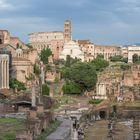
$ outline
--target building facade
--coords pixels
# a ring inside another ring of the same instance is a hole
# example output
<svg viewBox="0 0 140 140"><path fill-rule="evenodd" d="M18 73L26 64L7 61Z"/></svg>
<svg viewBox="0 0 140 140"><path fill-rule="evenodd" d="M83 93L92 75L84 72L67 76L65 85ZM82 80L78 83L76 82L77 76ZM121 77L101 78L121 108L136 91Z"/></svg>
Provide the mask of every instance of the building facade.
<svg viewBox="0 0 140 140"><path fill-rule="evenodd" d="M66 43L71 40L71 22L68 20L67 19L64 23L64 31L57 31L47 32L43 32L31 33L28 35L29 41L35 50L36 48L39 54L41 51L42 50L46 48L50 48L50 51L51 49L53 55L53 59L58 59L60 54L62 51L65 43Z"/></svg>
<svg viewBox="0 0 140 140"><path fill-rule="evenodd" d="M95 47L93 43L91 42L89 41L91 40L78 40L77 42L81 49L84 53L85 59L85 61L90 61L94 59L94 55Z"/></svg>
<svg viewBox="0 0 140 140"><path fill-rule="evenodd" d="M61 51L62 51L64 44L64 36L63 32L59 31L61 32L57 31L53 31L55 32L43 32L33 33L29 34L29 41L33 47L33 48L37 50L38 53L42 52L40 51L46 48L50 48L50 50L51 50L53 54L53 58L56 59L59 57Z"/></svg>
<svg viewBox="0 0 140 140"><path fill-rule="evenodd" d="M139 56L140 56L140 46L132 45L133 46L128 46L128 62L131 63L133 62L133 55L136 54Z"/></svg>
<svg viewBox="0 0 140 140"><path fill-rule="evenodd" d="M71 40L72 41L70 41L66 43L65 42L64 48L59 57L61 59L67 60L66 59L69 54L70 57L75 59L76 58L80 59L82 61L86 60L85 59L84 54L80 47L79 47L77 43Z"/></svg>
<svg viewBox="0 0 140 140"><path fill-rule="evenodd" d="M95 59L99 54L102 54L103 55L105 60L110 60L108 59L112 56L118 55L121 55L121 48L119 46L115 46L103 45L95 45L94 56Z"/></svg>
<svg viewBox="0 0 140 140"><path fill-rule="evenodd" d="M6 30L0 30L0 55L9 55L9 60L6 61L9 61L9 67L10 75L8 73L5 75L10 76L11 76L11 78L14 78L26 84L27 83L26 78L27 77L29 77L30 73L33 73L33 65L38 56L37 55L37 51L35 49L31 49L26 46L19 38L15 37L11 37L9 32ZM6 80L9 80L9 77L7 77ZM3 74L0 73L1 77L2 77ZM4 63L1 63L1 67L3 67L2 64ZM7 69L9 68L4 68ZM4 71L7 72L9 71ZM8 81L7 82L8 84Z"/></svg>

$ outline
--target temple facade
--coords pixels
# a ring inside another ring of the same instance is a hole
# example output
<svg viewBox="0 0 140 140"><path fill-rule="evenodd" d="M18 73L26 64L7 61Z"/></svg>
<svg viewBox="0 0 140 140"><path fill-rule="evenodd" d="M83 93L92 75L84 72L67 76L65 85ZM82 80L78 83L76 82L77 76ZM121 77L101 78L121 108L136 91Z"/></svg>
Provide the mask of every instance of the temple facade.
<svg viewBox="0 0 140 140"><path fill-rule="evenodd" d="M9 89L9 55L7 54L0 54L0 89Z"/></svg>
<svg viewBox="0 0 140 140"><path fill-rule="evenodd" d="M3 77L3 74L7 75L5 76L7 77L3 79L2 78L0 78L0 80L2 79L2 82L5 82L1 83L1 87L5 88L9 88L9 80L10 78L14 78L21 82L25 83L26 85L27 81L26 78L29 77L30 74L33 73L33 65L35 62L38 56L36 49L30 48L23 43L18 37L11 37L9 32L6 30L0 30L0 54L2 63L0 64L1 72L2 72L4 67L5 67L5 69L4 73L2 73L0 73L0 77L1 77ZM6 59L7 59L6 63L5 60ZM9 64L9 65L6 64L10 63ZM4 61L2 61L3 60L4 58ZM10 75L9 73L10 70ZM9 59L8 57L9 55Z"/></svg>

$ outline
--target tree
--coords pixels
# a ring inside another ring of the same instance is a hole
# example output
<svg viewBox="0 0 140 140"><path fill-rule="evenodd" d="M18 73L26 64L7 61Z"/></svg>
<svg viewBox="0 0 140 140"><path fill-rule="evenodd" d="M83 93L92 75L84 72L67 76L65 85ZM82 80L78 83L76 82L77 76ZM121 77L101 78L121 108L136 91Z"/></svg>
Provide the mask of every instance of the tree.
<svg viewBox="0 0 140 140"><path fill-rule="evenodd" d="M42 95L49 95L49 92L50 90L47 84L46 83L42 85Z"/></svg>
<svg viewBox="0 0 140 140"><path fill-rule="evenodd" d="M102 54L98 54L96 58L99 59L97 58L101 59L104 59L104 55Z"/></svg>
<svg viewBox="0 0 140 140"><path fill-rule="evenodd" d="M40 60L45 64L48 64L48 60L49 56L53 55L52 54L51 50L48 48L46 48L42 50L39 56L40 56Z"/></svg>
<svg viewBox="0 0 140 140"><path fill-rule="evenodd" d="M17 42L16 48L19 49L19 48L22 49L22 45L21 45L18 43Z"/></svg>
<svg viewBox="0 0 140 140"><path fill-rule="evenodd" d="M110 63L102 58L98 57L97 58L91 61L90 63L94 68L95 66L96 71L101 71L101 70L109 65L109 64Z"/></svg>
<svg viewBox="0 0 140 140"><path fill-rule="evenodd" d="M77 84L73 82L69 81L68 81L63 85L62 89L64 94L78 94L82 93L82 91L81 87Z"/></svg>
<svg viewBox="0 0 140 140"><path fill-rule="evenodd" d="M139 56L136 54L134 54L132 58L133 63L135 63L139 61Z"/></svg>
<svg viewBox="0 0 140 140"><path fill-rule="evenodd" d="M78 63L74 63L71 67L67 68L69 67L64 68L62 72L63 78L67 79L74 82L80 86L83 90L89 90L94 89L94 88L96 84L97 77L96 72L94 67L88 63L84 62L85 63L81 62L76 62Z"/></svg>
<svg viewBox="0 0 140 140"><path fill-rule="evenodd" d="M26 90L26 88L24 84L24 83L21 82L14 78L12 78L11 80L10 78L9 84L10 88L11 88L18 91L25 90Z"/></svg>
<svg viewBox="0 0 140 140"><path fill-rule="evenodd" d="M128 63L128 58L126 57L122 59L122 62Z"/></svg>
<svg viewBox="0 0 140 140"><path fill-rule="evenodd" d="M29 43L27 43L26 46L31 49L34 47Z"/></svg>
<svg viewBox="0 0 140 140"><path fill-rule="evenodd" d="M65 63L66 68L67 67L69 67L75 63L76 63L81 60L77 58L73 58L69 55L67 55Z"/></svg>
<svg viewBox="0 0 140 140"><path fill-rule="evenodd" d="M114 62L121 61L122 61L123 57L124 56L118 55L114 55L116 56L112 56L111 55L110 60Z"/></svg>

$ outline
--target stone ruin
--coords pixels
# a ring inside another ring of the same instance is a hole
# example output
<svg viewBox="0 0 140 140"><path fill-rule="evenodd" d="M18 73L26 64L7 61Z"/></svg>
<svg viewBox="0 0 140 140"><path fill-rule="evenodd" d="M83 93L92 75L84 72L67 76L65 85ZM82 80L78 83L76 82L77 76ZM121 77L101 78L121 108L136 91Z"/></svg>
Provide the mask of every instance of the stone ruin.
<svg viewBox="0 0 140 140"><path fill-rule="evenodd" d="M29 112L28 113L27 119L26 122L26 130L24 130L20 132L19 131L16 135L16 140L32 140L37 137L37 135L41 134L41 132L42 132L47 128L49 123L51 122L53 118L53 114L52 113L48 111L48 112L46 111L45 113L43 105L41 105L36 107L31 108Z"/></svg>

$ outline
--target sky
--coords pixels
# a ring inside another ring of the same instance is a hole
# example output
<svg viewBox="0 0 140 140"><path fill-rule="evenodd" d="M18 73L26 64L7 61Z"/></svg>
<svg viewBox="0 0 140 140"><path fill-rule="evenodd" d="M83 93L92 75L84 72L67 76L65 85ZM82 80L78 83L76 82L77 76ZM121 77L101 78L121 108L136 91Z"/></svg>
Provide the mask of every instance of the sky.
<svg viewBox="0 0 140 140"><path fill-rule="evenodd" d="M0 0L0 29L5 29L9 30L10 34L13 36L18 36L23 42L28 42L28 34L33 32L58 31L63 31L64 21L67 19L71 20L72 24L72 38L76 40L81 39L87 39L91 40L94 44L122 45L140 43L140 0Z"/></svg>

